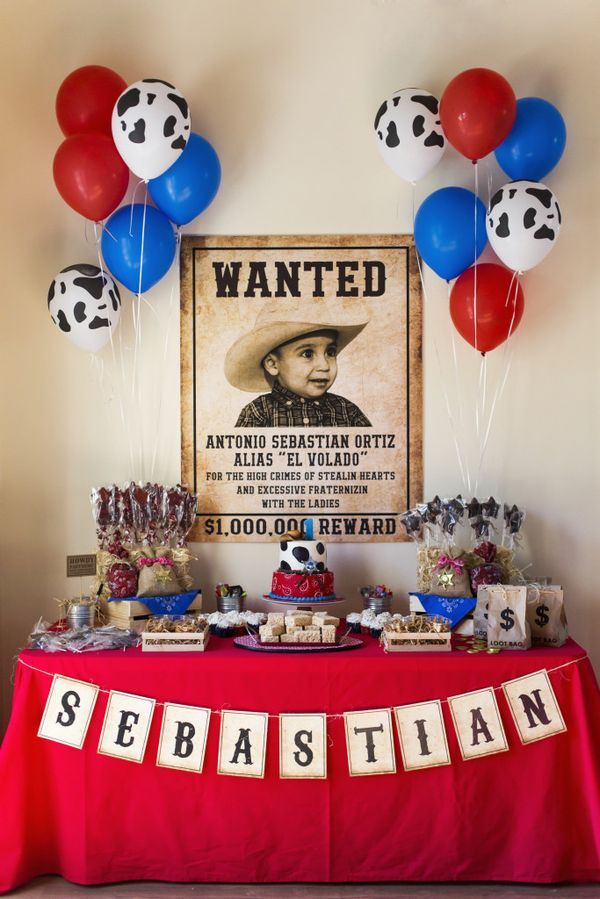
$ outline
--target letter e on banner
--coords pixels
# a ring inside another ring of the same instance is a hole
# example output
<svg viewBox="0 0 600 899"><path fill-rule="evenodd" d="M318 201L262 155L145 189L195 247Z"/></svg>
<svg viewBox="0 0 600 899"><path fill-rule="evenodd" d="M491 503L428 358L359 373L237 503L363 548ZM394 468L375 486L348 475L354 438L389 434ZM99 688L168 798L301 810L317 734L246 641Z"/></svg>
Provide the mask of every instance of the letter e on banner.
<svg viewBox="0 0 600 899"><path fill-rule="evenodd" d="M349 770L350 776L359 776L375 774L390 774L396 772L396 767L393 741L390 708L357 712L344 713L347 743Z"/></svg>
<svg viewBox="0 0 600 899"><path fill-rule="evenodd" d="M507 751L508 747L493 688L485 689L447 698L451 711L463 760L471 759Z"/></svg>
<svg viewBox="0 0 600 899"><path fill-rule="evenodd" d="M55 674L52 683L38 732L39 737L58 742L81 749L83 745L100 687L90 683Z"/></svg>
<svg viewBox="0 0 600 899"><path fill-rule="evenodd" d="M544 669L532 674L503 683L503 688L522 743L525 744L549 737L568 730L567 729L546 670Z"/></svg>
<svg viewBox="0 0 600 899"><path fill-rule="evenodd" d="M165 702L156 764L159 766L185 770L197 773L202 772L210 719L210 709L195 707Z"/></svg>
<svg viewBox="0 0 600 899"><path fill-rule="evenodd" d="M429 767L451 764L440 700L427 702L395 707L395 712L404 769L408 771Z"/></svg>
<svg viewBox="0 0 600 899"><path fill-rule="evenodd" d="M218 774L263 778L265 770L266 742L268 726L268 714L257 712L241 712L228 710L221 713L221 724L218 765Z"/></svg>
<svg viewBox="0 0 600 899"><path fill-rule="evenodd" d="M143 761L151 722L156 700L117 691L110 691L101 735L98 747L98 753L139 763Z"/></svg>
<svg viewBox="0 0 600 899"><path fill-rule="evenodd" d="M322 713L313 714L280 714L280 778L315 778L322 779L327 778L326 715Z"/></svg>

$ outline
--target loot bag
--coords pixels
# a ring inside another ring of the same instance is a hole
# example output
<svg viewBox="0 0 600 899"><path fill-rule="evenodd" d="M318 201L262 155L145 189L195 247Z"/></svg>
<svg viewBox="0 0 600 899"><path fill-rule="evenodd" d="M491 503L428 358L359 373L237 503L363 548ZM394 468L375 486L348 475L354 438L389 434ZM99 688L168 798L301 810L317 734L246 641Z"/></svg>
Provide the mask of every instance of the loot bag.
<svg viewBox="0 0 600 899"><path fill-rule="evenodd" d="M137 564L140 569L137 594L138 597L151 596L164 596L182 593L182 587L174 571L174 564L172 558L162 557L154 558L142 557L137 560Z"/></svg>
<svg viewBox="0 0 600 899"><path fill-rule="evenodd" d="M504 649L527 649L531 647L531 632L527 617L527 588L523 586L496 585L487 587L488 605L488 647Z"/></svg>
<svg viewBox="0 0 600 899"><path fill-rule="evenodd" d="M568 629L565 611L563 592L562 588L558 586L551 586L539 587L535 584L527 586L527 620L531 629L532 645L545 645L559 647L565 643L568 636Z"/></svg>
<svg viewBox="0 0 600 899"><path fill-rule="evenodd" d="M475 638L487 639L488 633L488 608L489 600L488 593L489 585L480 585L477 591L477 603L473 615L473 632Z"/></svg>
<svg viewBox="0 0 600 899"><path fill-rule="evenodd" d="M464 559L460 557L454 558L446 554L442 554L433 569L430 588L427 592L432 595L451 597L471 597L472 595L469 578Z"/></svg>

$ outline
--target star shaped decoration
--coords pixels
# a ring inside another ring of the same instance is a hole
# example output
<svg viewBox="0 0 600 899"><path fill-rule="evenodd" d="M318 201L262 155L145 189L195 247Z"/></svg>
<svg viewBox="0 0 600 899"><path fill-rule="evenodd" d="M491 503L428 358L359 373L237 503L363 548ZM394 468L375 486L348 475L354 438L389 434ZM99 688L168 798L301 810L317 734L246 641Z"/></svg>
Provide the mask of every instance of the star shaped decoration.
<svg viewBox="0 0 600 899"><path fill-rule="evenodd" d="M439 574L438 582L441 586L448 587L454 586L454 572L451 570L445 571Z"/></svg>

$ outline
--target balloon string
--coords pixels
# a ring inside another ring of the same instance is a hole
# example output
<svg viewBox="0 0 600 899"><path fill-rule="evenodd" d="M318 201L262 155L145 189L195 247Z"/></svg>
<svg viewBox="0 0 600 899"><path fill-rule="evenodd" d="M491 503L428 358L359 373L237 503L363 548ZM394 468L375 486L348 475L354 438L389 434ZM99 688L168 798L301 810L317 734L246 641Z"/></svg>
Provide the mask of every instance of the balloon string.
<svg viewBox="0 0 600 899"><path fill-rule="evenodd" d="M136 185L133 192L130 207L130 213L129 236L133 238L133 224L134 208L136 196L137 192L141 185L147 184L147 181L141 178Z"/></svg>
<svg viewBox="0 0 600 899"><path fill-rule="evenodd" d="M455 425L445 381L440 355L435 334L435 330L432 326L432 341L437 362L441 387L456 453L464 491L468 491L468 483L463 462L462 455L457 436ZM425 284L421 262L419 253L415 245L415 252L426 310L431 311L431 306ZM413 183L412 198L412 206L413 236L414 234L415 212L415 195L416 189Z"/></svg>
<svg viewBox="0 0 600 899"><path fill-rule="evenodd" d="M463 435L465 432L463 408L464 410L463 396L457 352L455 330L452 324L450 324L452 352L455 380L455 387L457 396L458 408L458 416L460 431ZM470 495L471 492L471 474L469 460L469 455L465 452L465 464L467 488ZM448 282L448 308L450 300L451 287Z"/></svg>
<svg viewBox="0 0 600 899"><path fill-rule="evenodd" d="M478 176L478 162L475 160L474 169L475 195L474 214L474 298L474 326L475 348L478 351L478 337L477 330L478 326L477 309L477 224L478 202L478 193L479 189Z"/></svg>

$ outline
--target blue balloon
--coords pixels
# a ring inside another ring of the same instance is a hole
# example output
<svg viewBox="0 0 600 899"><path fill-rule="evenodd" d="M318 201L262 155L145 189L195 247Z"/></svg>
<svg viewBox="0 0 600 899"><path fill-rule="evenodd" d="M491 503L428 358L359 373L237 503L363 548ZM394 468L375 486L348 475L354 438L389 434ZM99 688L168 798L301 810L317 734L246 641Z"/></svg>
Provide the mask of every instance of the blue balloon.
<svg viewBox="0 0 600 899"><path fill-rule="evenodd" d="M176 248L176 238L171 224L162 212L150 205L146 205L144 222L144 204L124 205L113 213L107 221L103 230L101 245L103 258L112 275L134 293L147 291L167 273L174 259Z"/></svg>
<svg viewBox="0 0 600 899"><path fill-rule="evenodd" d="M496 160L500 166L512 180L542 180L558 163L564 151L566 140L566 127L562 115L554 105L544 99L533 97L518 99L516 106L517 110L515 122L511 131L495 152Z"/></svg>
<svg viewBox="0 0 600 899"><path fill-rule="evenodd" d="M216 152L209 142L199 135L192 133L184 150L174 164L161 175L149 181L149 192L156 204L170 220L178 225L187 224L203 212L216 196L221 181L221 166Z"/></svg>
<svg viewBox="0 0 600 899"><path fill-rule="evenodd" d="M448 281L457 277L475 262L482 252L487 242L486 227L486 210L481 200L472 192L466 189L457 187L447 187L436 191L426 198L419 208L415 218L414 231L415 242L419 253L424 260L439 276Z"/></svg>

